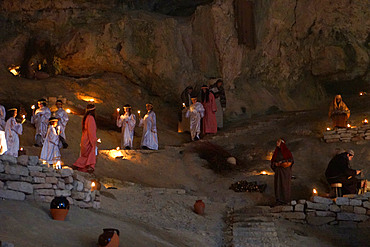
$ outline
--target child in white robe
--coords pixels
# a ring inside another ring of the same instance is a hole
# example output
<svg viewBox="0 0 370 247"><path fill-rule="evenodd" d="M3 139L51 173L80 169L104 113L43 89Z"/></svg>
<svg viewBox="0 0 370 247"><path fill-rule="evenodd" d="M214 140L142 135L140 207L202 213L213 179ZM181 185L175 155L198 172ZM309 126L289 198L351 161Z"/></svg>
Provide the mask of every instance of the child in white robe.
<svg viewBox="0 0 370 247"><path fill-rule="evenodd" d="M68 114L67 113L63 108L63 103L61 100L57 100L56 103L57 108L58 108L56 112L55 110L54 117L58 119L58 126L60 129L60 136L61 136L66 140L65 130L66 128L67 123L69 120Z"/></svg>
<svg viewBox="0 0 370 247"><path fill-rule="evenodd" d="M46 106L46 100L41 98L38 102L38 107L39 107L34 113L33 111L33 115L31 118L31 122L33 125L34 123L36 128L35 143L36 146L42 146L43 143L46 137L46 136L48 129L48 123L50 116L51 118L51 113L50 109Z"/></svg>
<svg viewBox="0 0 370 247"><path fill-rule="evenodd" d="M134 130L136 122L136 118L134 114L131 113L131 106L127 104L127 105L124 106L124 115L119 116L119 114L117 114L117 126L122 128L121 149L132 149L133 146Z"/></svg>
<svg viewBox="0 0 370 247"><path fill-rule="evenodd" d="M200 138L199 134L200 134L201 117L202 119L204 116L204 112L205 110L203 106L200 102L197 102L197 98L196 97L192 97L191 99L192 103L188 109L186 113L186 117L189 118L190 118L190 127L191 137L192 141L199 140Z"/></svg>
<svg viewBox="0 0 370 247"><path fill-rule="evenodd" d="M153 110L153 106L151 103L147 103L149 104L146 104L147 113L144 117L144 118L140 119L140 122L139 127L143 126L143 130L142 137L141 145L142 149L158 150L158 142L156 124L156 116Z"/></svg>
<svg viewBox="0 0 370 247"><path fill-rule="evenodd" d="M7 147L5 133L5 124L6 124L5 120L6 114L5 107L2 105L0 105L0 155L4 154L7 150Z"/></svg>
<svg viewBox="0 0 370 247"><path fill-rule="evenodd" d="M61 159L61 155L59 149L59 137L60 131L58 125L58 119L54 118L50 118L49 122L50 122L45 140L42 149L40 157L40 159L52 164L56 162Z"/></svg>
<svg viewBox="0 0 370 247"><path fill-rule="evenodd" d="M23 127L21 123L17 123L15 118L17 115L17 108L13 108L9 110L9 114L11 117L6 121L5 130L5 134L7 145L7 149L6 154L11 156L18 157L19 145L19 136L17 135L22 135L23 129Z"/></svg>

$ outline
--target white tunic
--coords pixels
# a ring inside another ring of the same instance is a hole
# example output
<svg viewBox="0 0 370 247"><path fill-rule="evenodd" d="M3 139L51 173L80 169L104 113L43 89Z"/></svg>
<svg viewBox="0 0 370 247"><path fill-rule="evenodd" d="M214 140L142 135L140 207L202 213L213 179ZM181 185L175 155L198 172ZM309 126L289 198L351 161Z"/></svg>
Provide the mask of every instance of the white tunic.
<svg viewBox="0 0 370 247"><path fill-rule="evenodd" d="M58 118L58 126L60 126L60 136L61 136L65 139L66 139L65 130L67 123L69 120L68 114L67 113L63 108L59 108L56 112L55 110L54 117L57 118Z"/></svg>
<svg viewBox="0 0 370 247"><path fill-rule="evenodd" d="M143 119L140 119L140 122L139 127L143 126L143 132L142 137L141 146L145 146L149 148L149 149L158 150L158 142L156 124L156 116L154 112L153 111L149 111L144 117Z"/></svg>
<svg viewBox="0 0 370 247"><path fill-rule="evenodd" d="M4 154L7 150L7 147L5 133L5 124L6 124L5 120L6 114L5 107L1 105L0 106L0 155Z"/></svg>
<svg viewBox="0 0 370 247"><path fill-rule="evenodd" d="M6 154L11 155L15 157L18 157L19 143L19 139L18 135L22 135L23 129L22 124L16 122L15 118L13 117L12 117L7 120L5 127L5 133L7 144L7 150Z"/></svg>
<svg viewBox="0 0 370 247"><path fill-rule="evenodd" d="M128 113L123 114L125 115L121 115L119 119L117 119L117 125L118 127L122 127L122 132L121 147L122 149L128 146L128 147L132 148L133 146L134 130L136 122L136 118L134 114L129 115Z"/></svg>
<svg viewBox="0 0 370 247"><path fill-rule="evenodd" d="M196 102L196 103L191 105L186 113L186 117L189 118L190 118L190 126L191 138L193 141L195 137L198 137L199 139L200 130L200 126L201 118L205 117L204 116L204 112L205 110L203 106L200 102Z"/></svg>
<svg viewBox="0 0 370 247"><path fill-rule="evenodd" d="M48 128L48 125L49 119L51 116L51 112L49 108L47 107L41 107L43 108L39 108L35 111L35 115L31 117L31 123L34 124L35 124L36 129L36 133L35 138L37 135L41 135L42 139L42 144L44 140L45 140Z"/></svg>
<svg viewBox="0 0 370 247"><path fill-rule="evenodd" d="M56 129L51 125L50 125L47 132L46 138L45 138L40 157L40 159L47 161L50 164L52 164L58 160L60 160L61 156L59 149L59 136Z"/></svg>

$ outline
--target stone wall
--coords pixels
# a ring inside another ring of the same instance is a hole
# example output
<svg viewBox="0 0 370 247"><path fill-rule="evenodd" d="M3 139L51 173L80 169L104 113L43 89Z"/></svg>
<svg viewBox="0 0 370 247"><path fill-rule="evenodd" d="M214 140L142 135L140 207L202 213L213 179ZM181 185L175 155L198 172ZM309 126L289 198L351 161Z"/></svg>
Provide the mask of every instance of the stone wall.
<svg viewBox="0 0 370 247"><path fill-rule="evenodd" d="M44 202L51 202L55 196L65 196L71 204L84 208L100 208L100 192L95 190L91 192L91 181L85 178L83 173L75 171L70 168L65 166L61 169L55 169L47 164L43 164L37 156L31 156L23 155L17 158L3 154L0 158L0 198L15 200L32 200Z"/></svg>
<svg viewBox="0 0 370 247"><path fill-rule="evenodd" d="M323 133L323 138L326 143L341 142L361 141L362 140L370 140L370 125L364 125L360 127L349 128L345 128L327 131Z"/></svg>
<svg viewBox="0 0 370 247"><path fill-rule="evenodd" d="M311 201L301 200L297 201L292 201L291 205L287 206L277 206L271 209L271 213L276 213L276 216L284 218L295 222L306 223L313 225L323 225L327 224L332 225L355 225L369 220L370 212L370 192L360 195L353 195L346 197L338 197L334 199L326 198L318 196L314 196Z"/></svg>

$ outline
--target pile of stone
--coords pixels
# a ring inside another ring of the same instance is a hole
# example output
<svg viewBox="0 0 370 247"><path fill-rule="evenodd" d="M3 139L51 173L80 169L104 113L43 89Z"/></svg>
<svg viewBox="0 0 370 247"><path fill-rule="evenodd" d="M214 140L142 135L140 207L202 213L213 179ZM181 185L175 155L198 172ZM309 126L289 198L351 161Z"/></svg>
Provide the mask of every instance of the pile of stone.
<svg viewBox="0 0 370 247"><path fill-rule="evenodd" d="M332 225L354 225L360 222L369 221L370 211L370 192L360 195L350 195L347 197L338 197L334 199L326 198L318 196L314 196L311 201L301 200L297 201L292 201L291 205L277 206L271 209L271 212L276 214L276 216L285 218L294 222L307 223L311 225L323 225L327 224Z"/></svg>
<svg viewBox="0 0 370 247"><path fill-rule="evenodd" d="M63 196L67 198L70 204L78 206L82 208L100 208L100 194L98 190L91 191L91 183L90 179L83 177L86 175L65 166L61 169L55 169L47 164L43 164L37 156L32 156L22 155L17 158L3 154L0 158L0 198L15 200L34 200L44 202L51 202L55 196Z"/></svg>
<svg viewBox="0 0 370 247"><path fill-rule="evenodd" d="M360 141L365 139L366 140L370 140L370 125L363 125L360 127L342 128L334 130L326 131L323 134L323 138L326 143L343 142Z"/></svg>

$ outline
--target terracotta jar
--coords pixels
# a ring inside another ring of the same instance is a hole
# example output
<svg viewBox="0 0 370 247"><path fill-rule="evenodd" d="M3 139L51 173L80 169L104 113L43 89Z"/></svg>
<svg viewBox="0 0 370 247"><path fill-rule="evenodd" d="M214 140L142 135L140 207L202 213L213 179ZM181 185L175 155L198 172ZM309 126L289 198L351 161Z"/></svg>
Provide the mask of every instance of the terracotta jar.
<svg viewBox="0 0 370 247"><path fill-rule="evenodd" d="M194 209L195 213L199 214L200 215L204 215L205 205L203 201L201 200L197 200L194 205Z"/></svg>
<svg viewBox="0 0 370 247"><path fill-rule="evenodd" d="M99 247L118 247L119 245L119 230L117 229L110 228L106 228L102 230L105 231L100 235L98 241Z"/></svg>
<svg viewBox="0 0 370 247"><path fill-rule="evenodd" d="M50 212L54 220L64 221L64 220L68 213L69 209L69 201L65 198L67 197L60 196L62 197L55 197L52 201L50 205Z"/></svg>

